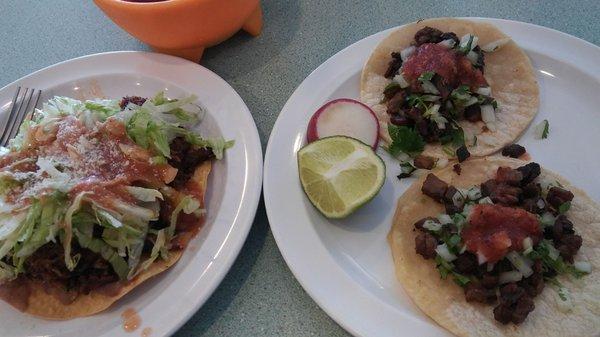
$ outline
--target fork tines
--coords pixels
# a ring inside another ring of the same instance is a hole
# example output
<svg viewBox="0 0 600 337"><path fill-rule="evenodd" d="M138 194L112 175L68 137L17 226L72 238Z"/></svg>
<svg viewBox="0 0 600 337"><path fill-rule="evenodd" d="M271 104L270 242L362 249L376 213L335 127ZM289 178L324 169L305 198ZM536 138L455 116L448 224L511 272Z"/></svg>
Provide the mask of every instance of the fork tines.
<svg viewBox="0 0 600 337"><path fill-rule="evenodd" d="M4 125L0 139L0 146L7 146L10 140L16 136L20 126L25 119L31 119L41 96L41 90L38 90L30 88L23 88L19 86L16 91L11 104L11 109L5 125Z"/></svg>

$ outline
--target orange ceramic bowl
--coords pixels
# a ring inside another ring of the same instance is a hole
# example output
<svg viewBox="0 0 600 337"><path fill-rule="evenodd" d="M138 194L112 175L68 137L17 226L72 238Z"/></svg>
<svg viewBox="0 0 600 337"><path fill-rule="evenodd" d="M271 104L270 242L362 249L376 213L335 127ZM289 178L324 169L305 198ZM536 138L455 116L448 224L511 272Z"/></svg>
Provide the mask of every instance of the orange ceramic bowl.
<svg viewBox="0 0 600 337"><path fill-rule="evenodd" d="M156 51L186 58L198 62L205 48L220 43L242 29L255 36L260 34L262 27L262 12L259 0L169 0L145 2L140 2L120 0L94 0L110 19L131 35L149 45Z"/></svg>

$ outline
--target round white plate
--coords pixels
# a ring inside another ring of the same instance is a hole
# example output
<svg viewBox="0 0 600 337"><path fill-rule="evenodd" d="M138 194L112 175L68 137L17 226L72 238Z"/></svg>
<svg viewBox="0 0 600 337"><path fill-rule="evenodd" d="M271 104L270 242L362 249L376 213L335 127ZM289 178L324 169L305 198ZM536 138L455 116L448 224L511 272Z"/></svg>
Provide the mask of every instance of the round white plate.
<svg viewBox="0 0 600 337"><path fill-rule="evenodd" d="M448 332L436 325L413 304L395 277L391 254L386 238L390 227L397 199L413 180L398 181L399 165L379 149L387 165L387 177L383 188L375 199L347 219L333 221L324 218L311 205L301 189L298 177L296 153L305 143L306 126L312 114L325 102L340 97L359 98L359 80L362 67L373 49L391 30L387 30L363 39L333 56L306 78L285 105L273 129L266 152L264 183L264 195L268 217L277 243L289 267L307 292L330 316L351 333L358 336L451 336ZM540 110L532 126L547 118L550 123L550 134L547 140L534 140L531 126L517 142L525 146L535 161L567 177L575 184L585 189L595 200L600 201L600 157L596 146L600 143L600 68L597 63L600 58L600 48L577 38L547 28L519 22L494 19L474 19L493 23L515 40L532 59L541 90Z"/></svg>
<svg viewBox="0 0 600 337"><path fill-rule="evenodd" d="M226 139L235 139L235 146L227 151L224 160L216 161L210 176L207 197L207 218L203 228L190 244L177 264L165 272L138 287L104 312L90 317L63 321L46 321L19 312L0 300L0 333L3 337L14 336L139 336L143 328L152 328L151 337L170 335L178 329L209 297L230 268L243 244L251 227L260 197L262 172L262 150L257 130L250 112L238 94L223 79L202 66L179 58L158 54L139 52L114 52L87 56L60 63L24 77L0 90L0 110L3 120L17 86L27 86L43 90L41 101L59 95L83 99L96 97L119 98L126 95L152 96L163 89L170 98L191 94L198 96L198 100L208 111L198 130L205 136L221 135ZM141 327L133 333L123 331L121 315L126 308L134 308L141 317Z"/></svg>

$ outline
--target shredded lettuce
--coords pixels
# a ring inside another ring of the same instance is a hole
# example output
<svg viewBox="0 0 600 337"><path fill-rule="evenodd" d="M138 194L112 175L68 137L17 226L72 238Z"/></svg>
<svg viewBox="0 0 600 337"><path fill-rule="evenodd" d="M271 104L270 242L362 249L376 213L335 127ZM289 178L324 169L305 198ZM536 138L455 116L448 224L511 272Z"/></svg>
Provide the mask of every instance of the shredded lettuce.
<svg viewBox="0 0 600 337"><path fill-rule="evenodd" d="M200 204L197 200L190 196L186 194L180 201L176 207L171 214L169 227L167 227L166 233L169 240L175 233L176 226L178 217L180 212L182 211L186 214L191 214L197 211L200 211Z"/></svg>
<svg viewBox="0 0 600 337"><path fill-rule="evenodd" d="M80 192L74 199L72 203L68 208L65 215L62 237L61 237L64 250L64 254L65 264L68 270L73 271L78 262L80 256L71 256L71 250L73 233L72 230L72 224L73 214L80 209L83 199L89 192Z"/></svg>
<svg viewBox="0 0 600 337"><path fill-rule="evenodd" d="M157 199L163 200L163 197L159 190L149 188L145 188L136 186L127 186L126 188L129 193L137 199L146 202L151 202Z"/></svg>

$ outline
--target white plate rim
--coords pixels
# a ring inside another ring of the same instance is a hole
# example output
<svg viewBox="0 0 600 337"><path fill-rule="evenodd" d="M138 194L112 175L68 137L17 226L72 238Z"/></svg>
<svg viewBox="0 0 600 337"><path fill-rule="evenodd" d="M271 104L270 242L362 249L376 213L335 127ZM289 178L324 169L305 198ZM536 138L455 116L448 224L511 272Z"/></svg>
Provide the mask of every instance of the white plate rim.
<svg viewBox="0 0 600 337"><path fill-rule="evenodd" d="M0 94L8 90L12 94L18 85L34 87L36 82L47 73L61 69L73 68L86 63L91 63L109 58L132 65L144 58L150 59L154 61L186 68L190 72L201 73L213 83L226 89L243 109L239 111L241 120L245 125L250 126L242 131L246 141L242 144L236 141L237 146L244 146L245 171L240 203L237 207L235 219L225 240L221 245L217 262L211 269L211 276L207 278L209 283L200 288L198 282L187 292L181 293L193 296L194 300L180 302L180 315L152 325L152 336L169 336L173 334L195 314L214 292L231 268L245 242L253 223L260 200L262 189L263 155L259 133L252 115L249 109L241 97L231 85L211 70L199 64L180 58L168 55L150 52L122 50L97 53L82 56L63 61L40 69L22 77L0 88ZM104 72L93 69L87 76L113 74L108 68ZM123 333L122 328L117 327L101 335L108 336L114 333ZM173 83L172 79L165 79L152 73L151 77ZM83 74L72 75L68 80L78 80ZM174 81L174 84L185 90L187 88ZM48 83L58 84L57 79Z"/></svg>
<svg viewBox="0 0 600 337"><path fill-rule="evenodd" d="M282 109L272 129L265 154L263 189L266 211L273 234L280 251L290 269L303 288L320 307L343 328L355 336L380 336L397 335L398 331L393 334L389 334L389 327L383 331L381 323L401 318L405 324L410 324L419 333L431 333L431 328L427 329L413 318L398 311L390 305L381 301L365 291L338 266L328 252L311 226L305 226L301 231L310 239L302 238L302 244L312 244L311 249L302 251L294 241L298 239L297 232L290 234L290 229L274 204L277 196L276 189L277 184L272 176L271 167L275 165L273 158L278 156L276 150L288 151L277 144L286 114L300 98L310 92L309 88L319 74L325 73L334 61L342 55L357 53L357 46L368 42L379 41L392 31L405 25L401 25L373 34L358 41L343 49L329 58L309 74L290 97ZM589 42L557 30L529 23L503 19L474 17L466 17L462 19L488 22L500 27L513 26L531 30L544 35L548 38L554 38L569 46L558 51L552 45L536 46L538 50L553 52L553 56L570 56L565 58L572 62L580 62L590 70L590 75L600 79L600 68L594 67L593 58L586 55L592 54L600 56L600 47ZM321 266L318 271L327 271L327 280L313 276L309 272L315 265L307 266L307 261L318 261L326 266ZM352 301L344 301L344 290L352 290ZM294 146L297 147L302 143L303 139L296 139ZM330 293L323 296L324 290ZM296 160L295 152L292 159Z"/></svg>

